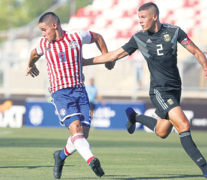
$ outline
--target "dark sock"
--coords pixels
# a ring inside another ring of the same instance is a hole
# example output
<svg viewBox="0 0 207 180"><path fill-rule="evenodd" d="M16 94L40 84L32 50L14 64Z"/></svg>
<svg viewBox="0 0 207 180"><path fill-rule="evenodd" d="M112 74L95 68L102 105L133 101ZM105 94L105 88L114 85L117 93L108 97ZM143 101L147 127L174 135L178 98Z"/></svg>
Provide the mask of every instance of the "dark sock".
<svg viewBox="0 0 207 180"><path fill-rule="evenodd" d="M203 174L207 173L204 171L206 171L205 164L206 166L206 161L205 159L197 148L195 144L192 139L190 131L187 131L183 132L179 134L180 136L181 143L183 147L186 152L197 165L201 170L203 173Z"/></svg>
<svg viewBox="0 0 207 180"><path fill-rule="evenodd" d="M153 131L154 131L155 125L156 127L157 120L154 118L148 116L142 115L136 114L138 113L134 113L132 114L130 119L133 123L138 122L144 125Z"/></svg>

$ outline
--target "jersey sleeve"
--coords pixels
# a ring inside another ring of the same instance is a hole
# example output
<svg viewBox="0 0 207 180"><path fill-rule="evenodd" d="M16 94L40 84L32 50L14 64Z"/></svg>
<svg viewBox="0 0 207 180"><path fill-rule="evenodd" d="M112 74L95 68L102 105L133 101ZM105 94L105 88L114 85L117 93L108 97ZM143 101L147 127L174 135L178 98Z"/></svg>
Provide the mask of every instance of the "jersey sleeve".
<svg viewBox="0 0 207 180"><path fill-rule="evenodd" d="M185 48L190 44L192 43L191 39L189 38L185 32L181 29L179 29L178 38L178 42Z"/></svg>
<svg viewBox="0 0 207 180"><path fill-rule="evenodd" d="M184 40L182 39L185 39L187 35L181 28L179 28L177 41L180 43Z"/></svg>
<svg viewBox="0 0 207 180"><path fill-rule="evenodd" d="M130 54L128 55L130 55L135 52L138 48L137 44L133 36L129 41L129 42L122 46L123 49L128 53Z"/></svg>
<svg viewBox="0 0 207 180"><path fill-rule="evenodd" d="M79 30L78 32L79 32L82 38L82 44L90 44L92 42L93 36L92 32L90 31Z"/></svg>
<svg viewBox="0 0 207 180"><path fill-rule="evenodd" d="M42 56L44 54L42 50L40 45L42 41L42 38L36 47L35 50L38 56Z"/></svg>

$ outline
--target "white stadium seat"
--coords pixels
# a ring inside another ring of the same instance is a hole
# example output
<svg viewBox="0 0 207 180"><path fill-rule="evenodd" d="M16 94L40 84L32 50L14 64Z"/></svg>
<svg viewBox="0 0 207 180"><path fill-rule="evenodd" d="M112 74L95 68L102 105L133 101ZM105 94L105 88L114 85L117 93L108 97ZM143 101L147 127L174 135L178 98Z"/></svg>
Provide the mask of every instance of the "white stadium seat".
<svg viewBox="0 0 207 180"><path fill-rule="evenodd" d="M112 20L118 18L120 18L122 15L122 10L116 7L108 9L107 9L103 11L103 16L105 19L109 19Z"/></svg>
<svg viewBox="0 0 207 180"><path fill-rule="evenodd" d="M109 0L94 0L92 5L94 9L99 10L99 9L102 10L106 9L111 7L113 3L113 1Z"/></svg>
<svg viewBox="0 0 207 180"><path fill-rule="evenodd" d="M79 17L81 18L77 17L72 17L70 20L69 24L69 28L72 29L87 29L87 27L88 27L90 23L90 19L85 17Z"/></svg>
<svg viewBox="0 0 207 180"><path fill-rule="evenodd" d="M124 29L130 29L131 28L133 24L133 20L131 18L127 17L123 18L117 19L113 21L112 26L114 29L121 30L123 29L123 25L124 25Z"/></svg>

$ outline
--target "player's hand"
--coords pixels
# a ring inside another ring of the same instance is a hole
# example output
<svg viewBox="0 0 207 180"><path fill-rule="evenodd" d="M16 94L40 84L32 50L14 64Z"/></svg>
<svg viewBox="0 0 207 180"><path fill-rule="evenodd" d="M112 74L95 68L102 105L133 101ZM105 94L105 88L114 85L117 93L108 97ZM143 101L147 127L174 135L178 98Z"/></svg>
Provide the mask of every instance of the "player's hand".
<svg viewBox="0 0 207 180"><path fill-rule="evenodd" d="M109 70L113 69L115 65L115 61L111 62L107 62L105 63L105 67Z"/></svg>
<svg viewBox="0 0 207 180"><path fill-rule="evenodd" d="M31 75L33 77L38 76L39 75L39 71L36 66L35 63L32 67L28 67L27 70L26 76Z"/></svg>

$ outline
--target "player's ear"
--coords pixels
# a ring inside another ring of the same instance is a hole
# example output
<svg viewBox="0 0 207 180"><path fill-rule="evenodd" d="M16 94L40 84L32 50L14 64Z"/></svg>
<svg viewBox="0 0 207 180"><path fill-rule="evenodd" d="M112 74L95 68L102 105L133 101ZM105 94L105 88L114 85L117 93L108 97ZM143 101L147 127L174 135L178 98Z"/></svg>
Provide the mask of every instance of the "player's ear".
<svg viewBox="0 0 207 180"><path fill-rule="evenodd" d="M57 27L57 23L53 23L52 25L53 29L55 29L56 31Z"/></svg>
<svg viewBox="0 0 207 180"><path fill-rule="evenodd" d="M158 18L158 15L156 14L153 15L153 19L155 22Z"/></svg>

